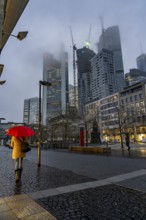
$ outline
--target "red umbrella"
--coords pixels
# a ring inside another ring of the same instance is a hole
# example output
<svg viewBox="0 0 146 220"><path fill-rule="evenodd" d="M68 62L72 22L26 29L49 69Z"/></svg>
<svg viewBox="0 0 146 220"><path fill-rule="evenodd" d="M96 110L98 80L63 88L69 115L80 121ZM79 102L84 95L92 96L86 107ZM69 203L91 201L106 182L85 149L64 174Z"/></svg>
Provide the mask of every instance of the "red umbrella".
<svg viewBox="0 0 146 220"><path fill-rule="evenodd" d="M26 137L34 135L35 133L32 129L26 126L17 126L10 128L7 133L7 135L18 137Z"/></svg>

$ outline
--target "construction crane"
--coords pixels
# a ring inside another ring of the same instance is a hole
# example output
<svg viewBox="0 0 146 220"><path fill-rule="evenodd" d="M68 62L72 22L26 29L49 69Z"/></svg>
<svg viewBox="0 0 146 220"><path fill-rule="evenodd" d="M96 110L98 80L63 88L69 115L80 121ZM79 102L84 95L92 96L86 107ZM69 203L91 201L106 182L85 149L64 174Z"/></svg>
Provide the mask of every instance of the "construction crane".
<svg viewBox="0 0 146 220"><path fill-rule="evenodd" d="M102 38L103 44L103 48L105 48L105 41L104 30L105 32L103 21L103 17L101 16L99 16L99 19L101 23L102 33Z"/></svg>
<svg viewBox="0 0 146 220"><path fill-rule="evenodd" d="M76 44L74 42L72 30L71 26L70 29L72 43L73 55L73 80L74 86L73 84L74 88L74 106L77 111L77 84L76 69L76 49L77 51Z"/></svg>
<svg viewBox="0 0 146 220"><path fill-rule="evenodd" d="M91 46L90 41L91 31L92 25L90 25L88 38L85 43L85 47L89 49L90 49Z"/></svg>

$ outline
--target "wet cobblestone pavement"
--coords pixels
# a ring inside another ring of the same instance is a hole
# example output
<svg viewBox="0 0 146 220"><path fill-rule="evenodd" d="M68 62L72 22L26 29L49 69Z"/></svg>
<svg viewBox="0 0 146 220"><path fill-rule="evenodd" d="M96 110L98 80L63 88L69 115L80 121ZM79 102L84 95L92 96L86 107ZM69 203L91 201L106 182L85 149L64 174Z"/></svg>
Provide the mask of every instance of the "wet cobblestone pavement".
<svg viewBox="0 0 146 220"><path fill-rule="evenodd" d="M36 200L37 204L38 203L47 210L59 220L146 220L146 194L143 194L140 192L114 185L110 185L106 186L103 186L96 188L89 189L71 193L64 194Z"/></svg>
<svg viewBox="0 0 146 220"><path fill-rule="evenodd" d="M26 193L35 192L41 190L63 186L79 183L91 181L95 180L95 179L80 175L76 174L71 171L65 170L64 171L59 169L43 165L38 169L36 164L25 159L23 162L24 163L21 182L16 184L15 182L14 169L14 164L7 152L1 152L0 157L0 176L1 174L0 183L0 197L8 196Z"/></svg>
<svg viewBox="0 0 146 220"><path fill-rule="evenodd" d="M15 184L14 169L14 164L11 158L11 151L2 147L0 150L0 197L10 196L13 195L34 192L33 199L38 198L41 199L34 200L53 215L58 220L146 220L146 193L145 189L146 169L144 160L127 159L119 158L102 157L80 156L72 154L66 154L51 152L42 152L43 160L44 164L39 169L37 168L35 152L31 151L29 160L25 159L24 162L24 168L22 176L22 180L20 184ZM52 196L48 194L49 189L56 188L62 186L67 186L64 191L58 190L56 195ZM103 180L108 177L108 181L103 181L104 186L95 187L95 185L91 182L95 180ZM72 191L73 184L81 183L82 187L89 185L88 189L82 188L83 190L78 186L74 192ZM129 189L131 186L135 189L139 189L140 191ZM91 181L88 185L82 183ZM47 189L44 193L40 190L44 190ZM115 185L111 182L115 181ZM70 170L64 170L66 169L72 169Z"/></svg>

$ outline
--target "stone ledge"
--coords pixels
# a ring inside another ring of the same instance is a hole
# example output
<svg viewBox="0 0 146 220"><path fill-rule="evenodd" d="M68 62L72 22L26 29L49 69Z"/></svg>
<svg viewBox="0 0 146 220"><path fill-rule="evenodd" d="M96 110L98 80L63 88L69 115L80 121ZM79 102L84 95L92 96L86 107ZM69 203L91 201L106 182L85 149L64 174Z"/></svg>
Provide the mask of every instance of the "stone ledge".
<svg viewBox="0 0 146 220"><path fill-rule="evenodd" d="M88 147L74 146L70 146L68 149L70 150L68 151L77 152L89 153L102 154L107 153L111 153L111 148L110 147L106 148L108 147Z"/></svg>

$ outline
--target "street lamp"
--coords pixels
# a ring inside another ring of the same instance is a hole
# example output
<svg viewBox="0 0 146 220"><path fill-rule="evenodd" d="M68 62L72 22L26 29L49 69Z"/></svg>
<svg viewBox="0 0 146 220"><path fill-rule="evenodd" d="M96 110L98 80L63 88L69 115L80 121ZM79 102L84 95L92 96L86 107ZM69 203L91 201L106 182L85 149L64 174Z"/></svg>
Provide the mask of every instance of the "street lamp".
<svg viewBox="0 0 146 220"><path fill-rule="evenodd" d="M0 80L0 85L2 85L7 81L5 80L1 81Z"/></svg>
<svg viewBox="0 0 146 220"><path fill-rule="evenodd" d="M25 37L26 39L26 37L28 33L28 31L24 31L22 32L18 32L18 34L16 35L12 35L14 34L9 35L8 33L3 32L2 35L6 35L10 36L15 37L19 40L23 40ZM0 77L3 71L4 65L2 64L0 64ZM0 85L3 85L6 81L5 79L4 81L0 81ZM2 49L1 47L0 50L0 54L2 50Z"/></svg>
<svg viewBox="0 0 146 220"><path fill-rule="evenodd" d="M41 163L41 84L43 86L47 86L48 87L52 85L52 84L46 81L39 81L39 115L38 130L38 167L40 167Z"/></svg>
<svg viewBox="0 0 146 220"><path fill-rule="evenodd" d="M28 31L17 32L19 33L16 35L11 34L3 31L2 36L2 40L1 41L3 42L0 49L0 53L1 53L4 46L6 42L10 36L17 38L19 40L23 40L25 37L26 39L26 37L28 33Z"/></svg>
<svg viewBox="0 0 146 220"><path fill-rule="evenodd" d="M26 37L28 33L28 31L23 31L25 32L18 32L18 34L16 35L11 34L10 36L15 37L20 40L23 40L25 37L26 39ZM4 32L4 34L5 34L5 33Z"/></svg>

